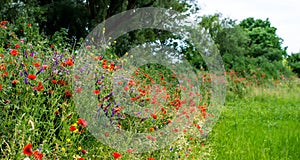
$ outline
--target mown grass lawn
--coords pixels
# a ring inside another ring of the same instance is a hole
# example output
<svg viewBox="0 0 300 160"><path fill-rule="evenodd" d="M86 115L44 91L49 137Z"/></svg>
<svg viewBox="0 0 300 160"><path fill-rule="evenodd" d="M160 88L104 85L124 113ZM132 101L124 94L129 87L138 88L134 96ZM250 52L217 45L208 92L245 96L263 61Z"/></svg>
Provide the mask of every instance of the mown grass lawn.
<svg viewBox="0 0 300 160"><path fill-rule="evenodd" d="M265 88L256 88L249 92L245 98L240 99L230 98L226 101L226 105L220 118L210 135L208 142L211 147L210 159L257 159L291 159L293 160L300 159L300 89L299 80L293 86L279 85L277 87Z"/></svg>

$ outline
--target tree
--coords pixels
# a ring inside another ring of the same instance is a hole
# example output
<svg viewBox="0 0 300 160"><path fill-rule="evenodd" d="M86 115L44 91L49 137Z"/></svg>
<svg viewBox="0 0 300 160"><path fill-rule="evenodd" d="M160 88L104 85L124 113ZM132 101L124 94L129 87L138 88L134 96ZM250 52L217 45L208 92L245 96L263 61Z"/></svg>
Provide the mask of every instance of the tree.
<svg viewBox="0 0 300 160"><path fill-rule="evenodd" d="M299 78L300 76L300 53L296 53L289 55L287 59L289 67L290 65L291 67L293 72L297 74Z"/></svg>
<svg viewBox="0 0 300 160"><path fill-rule="evenodd" d="M248 46L249 51L246 56L254 57L254 58L262 56L266 57L268 60L273 61L279 61L283 59L283 58L287 56L286 47L284 48L281 47L283 40L283 39L277 36L276 33L276 28L271 26L271 24L269 20L268 19L264 20L259 19L255 20L254 18L249 18L242 20L239 25L241 27L246 31L250 39Z"/></svg>
<svg viewBox="0 0 300 160"><path fill-rule="evenodd" d="M68 32L70 38L74 37L79 38L85 37L95 26L104 20L114 15L124 11L137 8L148 7L152 6L155 7L161 7L175 10L179 12L183 12L188 10L192 5L196 5L195 3L184 0L168 0L164 1L158 0L45 0L41 1L35 0L5 0L6 3L0 7L2 19L13 21L24 12L31 13L28 15L29 19L35 19L38 24L40 25L40 29L48 35L53 35L57 31L58 31L62 28L66 28Z"/></svg>
<svg viewBox="0 0 300 160"><path fill-rule="evenodd" d="M248 35L246 33L243 28L236 24L236 21L229 18L223 18L221 14L217 13L213 15L208 15L201 17L201 21L199 25L207 30L215 44L216 44L223 59L226 69L232 69L236 63L235 63L237 58L243 56L248 52L247 50L247 46L249 39Z"/></svg>

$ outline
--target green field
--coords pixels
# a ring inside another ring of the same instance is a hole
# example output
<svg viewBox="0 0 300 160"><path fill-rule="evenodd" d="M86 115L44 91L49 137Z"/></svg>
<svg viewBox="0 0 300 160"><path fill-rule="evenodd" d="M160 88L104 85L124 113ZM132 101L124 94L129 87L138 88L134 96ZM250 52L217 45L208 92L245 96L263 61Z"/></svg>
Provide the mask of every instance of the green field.
<svg viewBox="0 0 300 160"><path fill-rule="evenodd" d="M256 88L249 92L247 96L241 99L227 98L226 105L220 118L209 137L209 143L212 150L210 154L210 159L290 159L295 160L300 158L300 100L299 96L300 94L299 81L298 84L292 87L281 85L269 88Z"/></svg>

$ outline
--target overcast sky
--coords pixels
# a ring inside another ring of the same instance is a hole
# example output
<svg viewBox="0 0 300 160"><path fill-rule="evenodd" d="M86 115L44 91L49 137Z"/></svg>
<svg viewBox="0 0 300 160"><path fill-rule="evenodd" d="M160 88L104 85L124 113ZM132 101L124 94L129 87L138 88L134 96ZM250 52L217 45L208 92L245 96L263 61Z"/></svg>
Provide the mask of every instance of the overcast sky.
<svg viewBox="0 0 300 160"><path fill-rule="evenodd" d="M228 17L239 20L239 21L248 17L252 17L261 19L266 20L264 19L269 18L271 25L277 28L277 34L284 40L283 47L288 45L288 53L294 52L300 52L300 0L198 0L201 6L201 14L212 14L218 12L222 13L223 17Z"/></svg>

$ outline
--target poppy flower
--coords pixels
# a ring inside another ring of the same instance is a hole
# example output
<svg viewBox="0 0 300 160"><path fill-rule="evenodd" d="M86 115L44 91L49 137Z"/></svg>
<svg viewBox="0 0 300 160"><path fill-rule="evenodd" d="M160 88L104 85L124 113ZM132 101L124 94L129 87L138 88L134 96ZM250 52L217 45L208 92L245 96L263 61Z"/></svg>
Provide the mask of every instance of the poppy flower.
<svg viewBox="0 0 300 160"><path fill-rule="evenodd" d="M12 83L14 85L16 85L18 81L17 80L13 80Z"/></svg>
<svg viewBox="0 0 300 160"><path fill-rule="evenodd" d="M44 88L42 84L42 82L39 82L37 87L35 87L35 90L39 91L44 90Z"/></svg>
<svg viewBox="0 0 300 160"><path fill-rule="evenodd" d="M70 57L69 59L61 64L64 66L73 66L74 63L72 59Z"/></svg>
<svg viewBox="0 0 300 160"><path fill-rule="evenodd" d="M75 79L79 79L80 78L79 75L75 75L75 77L74 75Z"/></svg>
<svg viewBox="0 0 300 160"><path fill-rule="evenodd" d="M10 52L12 56L17 56L18 55L18 51L14 49L13 48Z"/></svg>
<svg viewBox="0 0 300 160"><path fill-rule="evenodd" d="M76 127L72 125L71 125L69 129L71 131L75 131L76 129Z"/></svg>
<svg viewBox="0 0 300 160"><path fill-rule="evenodd" d="M84 158L80 157L82 158L78 158L78 160L84 160Z"/></svg>
<svg viewBox="0 0 300 160"><path fill-rule="evenodd" d="M67 90L65 93L65 96L68 98L72 97L72 93L71 92Z"/></svg>
<svg viewBox="0 0 300 160"><path fill-rule="evenodd" d="M58 79L57 84L59 84L63 86L67 85L65 84L67 83L63 80L59 80Z"/></svg>
<svg viewBox="0 0 300 160"><path fill-rule="evenodd" d="M1 25L6 25L8 22L9 21L1 21Z"/></svg>
<svg viewBox="0 0 300 160"><path fill-rule="evenodd" d="M48 68L48 65L42 65L42 67L44 70Z"/></svg>
<svg viewBox="0 0 300 160"><path fill-rule="evenodd" d="M6 65L4 64L0 64L0 70L1 70L5 71L6 69Z"/></svg>
<svg viewBox="0 0 300 160"><path fill-rule="evenodd" d="M99 90L95 90L92 92L96 95L100 94L100 91Z"/></svg>
<svg viewBox="0 0 300 160"><path fill-rule="evenodd" d="M105 58L102 63L102 66L104 69L109 67L107 65L107 60Z"/></svg>
<svg viewBox="0 0 300 160"><path fill-rule="evenodd" d="M4 72L2 76L8 76L8 72Z"/></svg>
<svg viewBox="0 0 300 160"><path fill-rule="evenodd" d="M83 126L84 127L88 126L88 124L84 119L80 118L79 118L77 123Z"/></svg>
<svg viewBox="0 0 300 160"><path fill-rule="evenodd" d="M156 160L152 157L150 158L147 159L149 160Z"/></svg>
<svg viewBox="0 0 300 160"><path fill-rule="evenodd" d="M33 153L33 154L35 158L35 159L42 160L43 156L43 154L37 150L36 149Z"/></svg>
<svg viewBox="0 0 300 160"><path fill-rule="evenodd" d="M121 158L123 156L121 154L117 152L113 152L113 155L115 159Z"/></svg>
<svg viewBox="0 0 300 160"><path fill-rule="evenodd" d="M40 64L38 63L34 63L34 66L38 68L39 66L40 68Z"/></svg>
<svg viewBox="0 0 300 160"><path fill-rule="evenodd" d="M73 66L74 63L72 59L67 59L69 60L65 63L69 66Z"/></svg>
<svg viewBox="0 0 300 160"><path fill-rule="evenodd" d="M2 85L0 83L0 90L2 90Z"/></svg>
<svg viewBox="0 0 300 160"><path fill-rule="evenodd" d="M36 79L36 75L32 74L29 74L28 77L29 79L34 80Z"/></svg>
<svg viewBox="0 0 300 160"><path fill-rule="evenodd" d="M80 93L82 90L81 86L80 88L79 86L76 90L76 93Z"/></svg>
<svg viewBox="0 0 300 160"><path fill-rule="evenodd" d="M132 153L133 151L134 150L130 148L128 149L127 150L128 153Z"/></svg>
<svg viewBox="0 0 300 160"><path fill-rule="evenodd" d="M109 70L114 70L115 66L113 62L111 62L109 68Z"/></svg>
<svg viewBox="0 0 300 160"><path fill-rule="evenodd" d="M156 137L155 137L148 135L147 134L146 138L153 141L156 141Z"/></svg>
<svg viewBox="0 0 300 160"><path fill-rule="evenodd" d="M157 115L155 114L151 114L151 116L153 119L157 119Z"/></svg>
<svg viewBox="0 0 300 160"><path fill-rule="evenodd" d="M17 49L21 47L20 46L19 44L15 44L15 48Z"/></svg>
<svg viewBox="0 0 300 160"><path fill-rule="evenodd" d="M33 153L32 148L32 144L30 144L26 145L23 149L23 153L28 156L31 156Z"/></svg>

